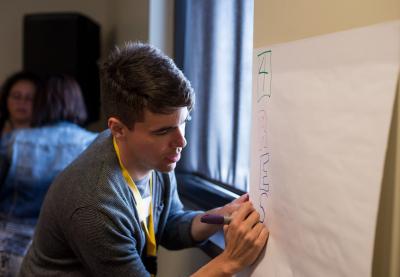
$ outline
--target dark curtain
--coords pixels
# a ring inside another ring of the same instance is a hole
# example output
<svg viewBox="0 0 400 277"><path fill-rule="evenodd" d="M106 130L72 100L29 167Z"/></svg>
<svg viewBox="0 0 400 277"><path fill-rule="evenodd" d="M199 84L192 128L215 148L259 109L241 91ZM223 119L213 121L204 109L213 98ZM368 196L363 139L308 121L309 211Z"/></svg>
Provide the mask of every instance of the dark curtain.
<svg viewBox="0 0 400 277"><path fill-rule="evenodd" d="M191 122L187 124L186 135L189 144L183 152L182 159L178 166L177 173L188 173L220 185L231 188L235 191L247 191L249 176L249 162L250 142L252 54L253 24L253 0L175 0L175 59L177 64L183 71L190 81L196 93L196 103Z"/></svg>

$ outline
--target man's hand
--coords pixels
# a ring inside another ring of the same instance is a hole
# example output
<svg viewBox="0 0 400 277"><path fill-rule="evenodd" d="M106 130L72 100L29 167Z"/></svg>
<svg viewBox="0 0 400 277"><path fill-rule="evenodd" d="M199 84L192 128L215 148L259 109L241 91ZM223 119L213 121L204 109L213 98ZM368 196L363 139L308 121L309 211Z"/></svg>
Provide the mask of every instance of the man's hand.
<svg viewBox="0 0 400 277"><path fill-rule="evenodd" d="M222 226L216 225L205 224L200 222L200 218L204 215L203 214L196 216L193 220L191 228L192 237L197 241L201 241L206 239L222 228ZM247 193L243 195L222 207L211 210L206 212L208 214L212 214L224 216L229 216L240 208L241 205L249 200L249 196Z"/></svg>
<svg viewBox="0 0 400 277"><path fill-rule="evenodd" d="M227 272L231 272L233 274L254 263L267 241L269 233L265 226L260 221L259 223L260 216L251 203L249 202L243 204L240 209L232 214L232 219L229 225L224 226L225 242L225 250L221 255L223 260L225 260Z"/></svg>
<svg viewBox="0 0 400 277"><path fill-rule="evenodd" d="M222 210L218 211L223 213L219 215L230 215L234 212L239 209L242 204L249 201L249 194L248 193L244 194L238 198L227 204L223 207L220 209Z"/></svg>
<svg viewBox="0 0 400 277"><path fill-rule="evenodd" d="M254 263L257 258L266 244L269 234L269 232L263 224L259 222L259 214L254 208L250 201L246 201L241 204L239 209L232 213L232 218L230 224L224 226L225 242L225 250L217 257L211 261L194 274L191 277L216 277L231 276L248 266Z"/></svg>

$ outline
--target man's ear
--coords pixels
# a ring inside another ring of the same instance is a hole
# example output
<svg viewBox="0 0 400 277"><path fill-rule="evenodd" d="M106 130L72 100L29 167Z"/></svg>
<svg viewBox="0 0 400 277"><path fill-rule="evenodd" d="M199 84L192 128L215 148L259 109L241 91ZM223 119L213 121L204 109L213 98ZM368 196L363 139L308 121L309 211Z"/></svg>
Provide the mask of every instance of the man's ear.
<svg viewBox="0 0 400 277"><path fill-rule="evenodd" d="M127 131L127 127L118 119L114 117L110 117L108 120L108 127L111 131L112 135L117 139L125 137Z"/></svg>

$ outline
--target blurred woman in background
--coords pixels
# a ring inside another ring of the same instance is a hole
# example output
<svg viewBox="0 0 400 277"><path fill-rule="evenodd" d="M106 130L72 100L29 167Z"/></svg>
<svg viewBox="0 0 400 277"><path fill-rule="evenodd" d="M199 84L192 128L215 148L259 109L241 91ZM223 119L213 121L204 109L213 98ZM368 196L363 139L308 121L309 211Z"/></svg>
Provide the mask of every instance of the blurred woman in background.
<svg viewBox="0 0 400 277"><path fill-rule="evenodd" d="M84 150L97 135L78 126L86 121L86 111L85 106L79 85L73 78L63 75L53 75L46 83L44 93L35 98L32 124L40 128L24 129L13 132L3 148L5 150L0 157L9 165L1 175L5 176L0 188L0 276L15 276L18 272L23 257L28 249L43 200L48 189L54 178Z"/></svg>
<svg viewBox="0 0 400 277"><path fill-rule="evenodd" d="M6 79L2 87L0 99L0 129L1 135L3 135L17 129L31 127L33 110L33 102L35 97L42 89L42 84L40 79L35 74L28 72L17 72Z"/></svg>

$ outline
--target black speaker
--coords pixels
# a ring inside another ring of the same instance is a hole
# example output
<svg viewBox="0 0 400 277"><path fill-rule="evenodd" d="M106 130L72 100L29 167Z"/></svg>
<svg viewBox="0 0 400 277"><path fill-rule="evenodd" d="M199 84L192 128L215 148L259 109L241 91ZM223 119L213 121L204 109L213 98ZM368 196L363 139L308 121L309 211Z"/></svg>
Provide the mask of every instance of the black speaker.
<svg viewBox="0 0 400 277"><path fill-rule="evenodd" d="M23 64L24 69L32 71L40 75L45 76L49 74L58 73L68 74L76 79L80 85L82 90L88 113L88 119L87 123L95 121L99 119L100 104L100 92L98 60L100 56L100 28L98 24L87 17L78 13L42 13L38 14L29 14L24 16L24 31Z"/></svg>

